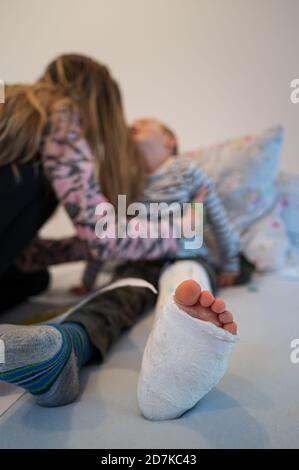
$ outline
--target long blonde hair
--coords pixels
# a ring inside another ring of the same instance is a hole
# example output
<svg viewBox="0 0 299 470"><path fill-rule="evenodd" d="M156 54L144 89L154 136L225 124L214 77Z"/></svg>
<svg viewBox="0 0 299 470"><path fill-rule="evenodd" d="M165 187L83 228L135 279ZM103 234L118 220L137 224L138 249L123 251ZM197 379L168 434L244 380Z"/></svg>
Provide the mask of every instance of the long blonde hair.
<svg viewBox="0 0 299 470"><path fill-rule="evenodd" d="M145 176L143 160L131 137L125 121L120 90L116 82L111 76L107 67L86 56L75 54L61 56L49 64L41 78L32 85L11 85L6 87L6 102L0 106L0 165L12 163L24 163L37 158L49 113L54 103L62 99L67 99L79 109L82 131L95 157L99 182L103 193L112 203L116 205L118 194L126 194L128 203L138 199L142 191Z"/></svg>

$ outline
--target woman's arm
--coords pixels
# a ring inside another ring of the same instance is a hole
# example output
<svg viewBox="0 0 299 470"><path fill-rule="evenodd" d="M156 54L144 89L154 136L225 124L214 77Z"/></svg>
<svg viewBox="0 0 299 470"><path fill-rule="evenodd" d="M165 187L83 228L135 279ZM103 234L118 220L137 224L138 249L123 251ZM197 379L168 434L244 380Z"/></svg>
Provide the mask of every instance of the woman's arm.
<svg viewBox="0 0 299 470"><path fill-rule="evenodd" d="M32 243L28 246L17 260L16 263L19 269L26 271L33 271L42 269L52 265L55 265L63 263L87 260L90 258L89 252L84 242L83 242L77 237L67 237L69 238L57 239L45 239L35 238Z"/></svg>
<svg viewBox="0 0 299 470"><path fill-rule="evenodd" d="M95 227L100 218L95 213L96 206L107 201L101 193L95 178L94 171L95 166L94 157L88 144L81 131L78 114L73 112L66 106L59 106L51 112L49 131L44 140L42 150L42 165L45 173L58 199L64 206L75 227L78 237L85 245L91 258L101 261L116 259L151 259L163 257L173 257L177 251L178 245L176 238L109 238L98 239L95 232Z"/></svg>

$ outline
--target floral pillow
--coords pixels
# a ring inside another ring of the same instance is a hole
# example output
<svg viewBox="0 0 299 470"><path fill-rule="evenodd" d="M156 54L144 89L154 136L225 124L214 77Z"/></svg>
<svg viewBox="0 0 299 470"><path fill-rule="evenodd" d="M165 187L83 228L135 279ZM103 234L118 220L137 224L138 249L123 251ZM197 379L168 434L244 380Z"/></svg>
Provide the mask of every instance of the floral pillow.
<svg viewBox="0 0 299 470"><path fill-rule="evenodd" d="M293 175L285 173L279 173L278 184L279 201L281 210L280 214L286 226L287 232L293 246L299 255L299 175Z"/></svg>
<svg viewBox="0 0 299 470"><path fill-rule="evenodd" d="M277 197L277 190L276 183L279 159L283 136L283 128L278 126L269 129L258 135L229 140L223 143L209 147L184 153L185 156L189 156L197 160L201 167L214 183L226 209L229 217L235 229L239 234L268 212L274 207Z"/></svg>
<svg viewBox="0 0 299 470"><path fill-rule="evenodd" d="M245 255L247 259L253 263L259 272L268 272L281 270L292 261L296 259L288 236L286 227L280 215L280 205L278 202L274 209L268 214L260 219L249 227L246 231L241 234L241 243L242 251Z"/></svg>

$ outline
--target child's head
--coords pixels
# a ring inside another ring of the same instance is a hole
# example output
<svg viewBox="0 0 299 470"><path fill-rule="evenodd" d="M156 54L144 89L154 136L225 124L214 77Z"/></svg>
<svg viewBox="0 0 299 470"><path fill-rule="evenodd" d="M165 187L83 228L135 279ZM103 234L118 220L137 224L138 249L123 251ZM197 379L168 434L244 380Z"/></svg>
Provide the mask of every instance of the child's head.
<svg viewBox="0 0 299 470"><path fill-rule="evenodd" d="M131 129L132 135L135 142L138 146L145 158L147 165L150 170L155 168L155 166L160 164L166 157L177 154L178 150L177 139L175 133L166 125L154 118L139 118L133 122Z"/></svg>

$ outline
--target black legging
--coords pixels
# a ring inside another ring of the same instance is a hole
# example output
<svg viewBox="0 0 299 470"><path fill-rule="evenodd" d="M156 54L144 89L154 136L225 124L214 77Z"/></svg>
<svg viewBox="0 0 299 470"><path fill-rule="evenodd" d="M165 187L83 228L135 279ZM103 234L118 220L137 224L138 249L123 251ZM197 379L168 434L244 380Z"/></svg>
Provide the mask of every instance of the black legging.
<svg viewBox="0 0 299 470"><path fill-rule="evenodd" d="M42 225L49 219L57 206L57 202L53 194L46 184L40 169L31 162L14 167L10 165L0 166L0 283L0 312L45 289L49 282L49 274L45 270L29 274L22 273L14 266L14 262L20 254L30 243L34 239Z"/></svg>

